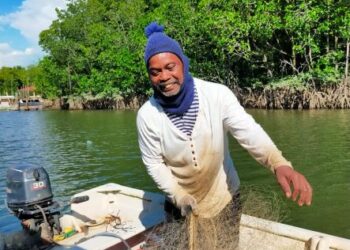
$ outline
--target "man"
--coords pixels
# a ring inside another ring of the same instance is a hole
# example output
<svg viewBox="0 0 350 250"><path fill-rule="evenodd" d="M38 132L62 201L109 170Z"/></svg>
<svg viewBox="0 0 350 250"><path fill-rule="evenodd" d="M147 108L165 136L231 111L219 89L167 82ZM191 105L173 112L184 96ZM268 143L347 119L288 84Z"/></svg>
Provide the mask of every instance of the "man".
<svg viewBox="0 0 350 250"><path fill-rule="evenodd" d="M275 175L279 184L287 197L297 201L300 206L311 204L312 196L312 189L305 177L293 169L291 163L285 159L266 133L242 107L232 92L226 86L209 82L194 78L189 74L189 62L178 43L163 33L163 27L153 22L145 28L145 32L148 39L145 51L144 58L151 83L155 93L140 109L137 116L137 124L139 139L139 144L143 160L148 172L161 190L165 192L172 203L181 210L183 216L191 212L203 218L211 218L219 214L232 200L239 188L239 179L229 153L227 136L228 132L260 163L270 169Z"/></svg>

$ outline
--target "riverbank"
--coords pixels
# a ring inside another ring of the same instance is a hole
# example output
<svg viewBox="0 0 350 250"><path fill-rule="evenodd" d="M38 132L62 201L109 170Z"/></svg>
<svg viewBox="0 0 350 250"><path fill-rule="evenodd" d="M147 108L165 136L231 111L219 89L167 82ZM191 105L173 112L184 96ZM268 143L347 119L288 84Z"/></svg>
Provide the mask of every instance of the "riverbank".
<svg viewBox="0 0 350 250"><path fill-rule="evenodd" d="M295 86L273 86L269 85L262 88L247 88L235 87L232 89L240 102L245 108L272 109L350 109L350 84L343 83L338 85L330 85L317 87ZM82 110L116 109L114 110L137 109L149 98L146 96L137 96L126 98L119 96L108 98L101 98L90 96L68 96L50 100L44 100L44 109Z"/></svg>
<svg viewBox="0 0 350 250"><path fill-rule="evenodd" d="M350 84L343 84L337 85L330 85L317 87L303 86L280 86L275 87L271 86L267 86L264 88L258 89L244 88L246 89L239 88L235 88L234 91L241 104L247 108L274 109L350 109Z"/></svg>
<svg viewBox="0 0 350 250"><path fill-rule="evenodd" d="M89 98L78 96L70 96L66 97L63 97L55 99L44 99L43 102L44 109L57 110L61 109L62 110L100 110L104 109L117 110L123 110L128 109L132 110L137 109L147 100L147 96L141 97L124 98L120 96L113 98L98 98L90 96Z"/></svg>

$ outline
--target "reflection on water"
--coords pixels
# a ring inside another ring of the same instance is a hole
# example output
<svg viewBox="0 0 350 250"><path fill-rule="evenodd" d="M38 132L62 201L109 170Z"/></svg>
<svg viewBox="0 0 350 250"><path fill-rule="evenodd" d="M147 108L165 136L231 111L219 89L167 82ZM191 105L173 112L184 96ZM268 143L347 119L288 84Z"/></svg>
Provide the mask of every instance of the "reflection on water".
<svg viewBox="0 0 350 250"><path fill-rule="evenodd" d="M145 170L140 159L135 122L136 113L131 111L41 111L37 112L0 112L0 119L0 200L5 200L6 167L21 162L37 164L45 167L50 176L55 199L62 203L67 202L74 193L109 182L116 182L121 184L153 191L157 190ZM290 210L290 218L286 223L341 236L350 237L350 219L348 215L350 207L350 176L348 168L350 162L349 111L280 111L248 110L268 132L287 158L292 161L294 167L307 176L314 187L314 199L312 207L299 208L291 202L287 203ZM232 141L232 153L243 184L268 185L280 192L270 172L258 166L251 157ZM4 204L0 202L0 232L10 232L18 224L15 218L9 215Z"/></svg>

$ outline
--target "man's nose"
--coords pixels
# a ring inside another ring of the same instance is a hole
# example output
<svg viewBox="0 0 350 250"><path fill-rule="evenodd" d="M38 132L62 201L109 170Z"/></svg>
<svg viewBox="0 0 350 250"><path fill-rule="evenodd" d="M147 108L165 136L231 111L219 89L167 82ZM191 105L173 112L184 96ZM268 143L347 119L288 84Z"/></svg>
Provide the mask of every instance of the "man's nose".
<svg viewBox="0 0 350 250"><path fill-rule="evenodd" d="M165 82L169 80L171 77L170 73L167 71L162 71L160 75L160 80L161 82Z"/></svg>

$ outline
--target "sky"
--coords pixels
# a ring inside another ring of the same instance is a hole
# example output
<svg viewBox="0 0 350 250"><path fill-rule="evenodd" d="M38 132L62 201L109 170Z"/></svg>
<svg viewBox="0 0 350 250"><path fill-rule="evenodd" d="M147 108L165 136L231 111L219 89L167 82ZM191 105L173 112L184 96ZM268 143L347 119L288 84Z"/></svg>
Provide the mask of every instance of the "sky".
<svg viewBox="0 0 350 250"><path fill-rule="evenodd" d="M39 35L41 31L47 29L56 17L55 8L64 9L66 6L67 0L0 0L0 68L4 66L12 67L17 65L26 67L32 64L36 64L44 54L38 43L39 39Z"/></svg>

